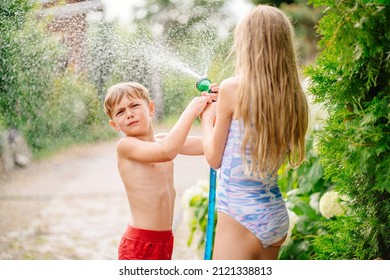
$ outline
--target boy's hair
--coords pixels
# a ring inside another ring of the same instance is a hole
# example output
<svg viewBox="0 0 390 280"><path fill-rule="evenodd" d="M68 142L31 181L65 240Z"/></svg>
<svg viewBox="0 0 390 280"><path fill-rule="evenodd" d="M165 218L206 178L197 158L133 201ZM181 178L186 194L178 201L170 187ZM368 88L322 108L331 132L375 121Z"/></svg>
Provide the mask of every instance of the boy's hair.
<svg viewBox="0 0 390 280"><path fill-rule="evenodd" d="M149 91L142 85L136 82L126 82L124 83L119 83L112 86L108 89L104 102L104 110L108 117L112 120L113 107L122 100L124 96L131 98L139 98L143 100L149 105L150 100Z"/></svg>
<svg viewBox="0 0 390 280"><path fill-rule="evenodd" d="M236 109L237 117L244 120L244 128L243 151L249 145L250 155L248 161L244 161L246 172L258 174L262 177L274 172L278 169L288 153L289 162L291 167L298 166L305 158L305 135L308 123L308 106L305 95L300 84L293 40L294 36L292 24L286 15L276 8L268 5L259 5L245 18L237 26L235 32L234 50L236 57L236 75L240 77L239 88L239 99ZM248 157L244 153L244 158Z"/></svg>

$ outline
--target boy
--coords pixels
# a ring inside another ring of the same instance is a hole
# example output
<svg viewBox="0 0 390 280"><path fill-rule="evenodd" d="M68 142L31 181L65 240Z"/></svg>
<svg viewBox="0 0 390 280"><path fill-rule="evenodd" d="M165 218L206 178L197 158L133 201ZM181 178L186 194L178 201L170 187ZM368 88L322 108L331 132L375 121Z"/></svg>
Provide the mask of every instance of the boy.
<svg viewBox="0 0 390 280"><path fill-rule="evenodd" d="M120 139L117 145L117 155L119 172L125 187L132 216L131 220L121 240L118 251L118 259L149 259L166 260L171 259L173 250L173 241L172 224L174 208L175 192L173 181L173 160L178 153L189 155L202 155L203 151L200 137L187 137L193 121L203 110L207 104L212 102L210 96L197 97L192 100L170 132L166 134L154 135L152 124L152 119L154 115L154 103L149 98L148 90L140 84L133 82L131 83L120 83L109 88L104 103L104 111L110 118L109 123L116 131L124 133L126 137Z"/></svg>

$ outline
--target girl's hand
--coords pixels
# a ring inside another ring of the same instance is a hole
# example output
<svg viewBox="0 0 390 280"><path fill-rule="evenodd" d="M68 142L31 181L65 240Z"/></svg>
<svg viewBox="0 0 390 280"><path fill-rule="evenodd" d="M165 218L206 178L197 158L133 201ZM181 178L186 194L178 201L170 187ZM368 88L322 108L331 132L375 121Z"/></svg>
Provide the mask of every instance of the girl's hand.
<svg viewBox="0 0 390 280"><path fill-rule="evenodd" d="M217 83L214 83L209 86L210 92L211 93L216 93L216 95L219 91L219 87Z"/></svg>
<svg viewBox="0 0 390 280"><path fill-rule="evenodd" d="M210 92L202 92L202 96L210 96L213 102L216 102L218 98L218 95L219 87L217 83L213 83L215 84L211 84L209 88L210 90Z"/></svg>

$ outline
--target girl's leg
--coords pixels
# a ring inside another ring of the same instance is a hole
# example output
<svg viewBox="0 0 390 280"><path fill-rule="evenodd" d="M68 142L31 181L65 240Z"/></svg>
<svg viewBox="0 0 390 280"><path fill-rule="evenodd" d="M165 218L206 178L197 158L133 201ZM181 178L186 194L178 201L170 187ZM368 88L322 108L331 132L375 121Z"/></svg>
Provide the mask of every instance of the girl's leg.
<svg viewBox="0 0 390 280"><path fill-rule="evenodd" d="M265 248L262 245L259 239L251 232L234 219L226 214L224 213L218 212L218 218L213 253L213 259L218 259L249 260L259 259L266 260L277 260L280 248L286 237L279 241Z"/></svg>
<svg viewBox="0 0 390 280"><path fill-rule="evenodd" d="M279 241L267 247L262 249L261 255L261 259L266 260L277 260L278 258L279 251L281 246L285 240L287 235Z"/></svg>
<svg viewBox="0 0 390 280"><path fill-rule="evenodd" d="M261 243L253 234L234 219L224 213L218 212L218 220L217 222L215 239L213 251L213 259L234 260L241 260L260 259L262 247Z"/></svg>

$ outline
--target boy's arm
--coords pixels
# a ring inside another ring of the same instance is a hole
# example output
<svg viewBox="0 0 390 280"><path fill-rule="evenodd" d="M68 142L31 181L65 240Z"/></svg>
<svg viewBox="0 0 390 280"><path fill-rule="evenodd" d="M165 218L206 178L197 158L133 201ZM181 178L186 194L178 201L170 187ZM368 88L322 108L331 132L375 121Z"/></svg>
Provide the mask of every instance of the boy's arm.
<svg viewBox="0 0 390 280"><path fill-rule="evenodd" d="M117 147L118 156L142 162L160 162L169 161L175 158L177 154L181 151L194 120L203 110L207 103L212 102L210 98L202 96L194 98L182 114L173 128L161 141L157 142L144 141L133 137L125 137L120 140Z"/></svg>
<svg viewBox="0 0 390 280"><path fill-rule="evenodd" d="M179 153L179 154L193 156L204 155L203 150L202 137L198 136L187 136L182 148ZM168 133L160 133L155 135L155 138L159 140L160 141L166 137Z"/></svg>
<svg viewBox="0 0 390 280"><path fill-rule="evenodd" d="M180 154L187 155L191 156L204 155L203 149L202 138L203 137L193 136L188 136L180 152Z"/></svg>

